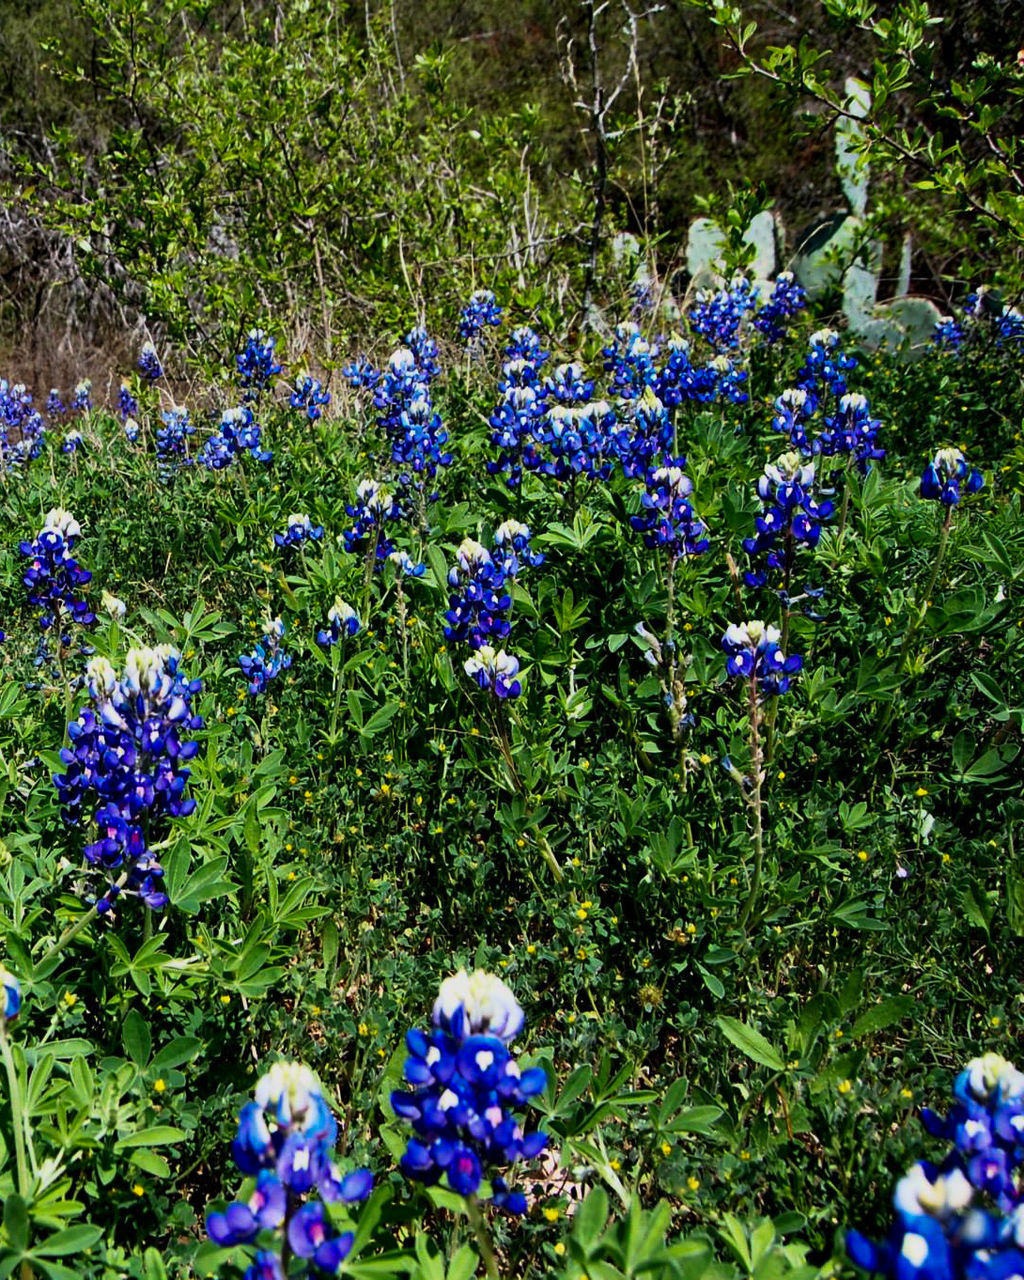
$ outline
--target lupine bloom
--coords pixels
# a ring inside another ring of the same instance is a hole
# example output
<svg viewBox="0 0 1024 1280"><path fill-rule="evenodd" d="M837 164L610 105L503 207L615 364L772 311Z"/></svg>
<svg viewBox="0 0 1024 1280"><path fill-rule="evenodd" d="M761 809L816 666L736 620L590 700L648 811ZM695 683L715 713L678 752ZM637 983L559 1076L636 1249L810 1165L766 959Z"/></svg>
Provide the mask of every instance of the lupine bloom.
<svg viewBox="0 0 1024 1280"><path fill-rule="evenodd" d="M68 411L57 388L52 388L49 393L47 401L46 410L47 416L51 418L57 418L65 416Z"/></svg>
<svg viewBox="0 0 1024 1280"><path fill-rule="evenodd" d="M286 629L282 618L274 618L263 625L263 642L255 646L253 653L240 655L238 662L248 683L249 694L256 695L265 692L270 682L292 665L292 656L280 648Z"/></svg>
<svg viewBox="0 0 1024 1280"><path fill-rule="evenodd" d="M490 692L499 699L520 697L522 690L521 682L518 678L520 667L519 661L504 650L497 651L489 644L482 644L464 663L465 673L474 679L482 690Z"/></svg>
<svg viewBox="0 0 1024 1280"><path fill-rule="evenodd" d="M280 548L299 545L308 540L322 540L324 530L322 526L313 526L309 516L303 513L297 513L289 516L287 520L287 529L285 534L274 533L274 542Z"/></svg>
<svg viewBox="0 0 1024 1280"><path fill-rule="evenodd" d="M56 625L58 629L66 618L85 626L96 620L85 600L77 598L79 588L91 580L91 572L81 568L72 554L81 532L78 522L65 509L55 508L48 513L42 530L32 542L20 542L19 551L29 562L22 579L29 591L28 602L42 610L39 624L44 631ZM61 643L68 643L67 635L61 635Z"/></svg>
<svg viewBox="0 0 1024 1280"><path fill-rule="evenodd" d="M142 348L137 363L137 367L143 379L151 384L157 381L163 374L163 369L155 348L152 342L147 341Z"/></svg>
<svg viewBox="0 0 1024 1280"><path fill-rule="evenodd" d="M118 405L118 413L126 425L128 419L135 419L140 411L137 399L126 382L122 382L119 390Z"/></svg>
<svg viewBox="0 0 1024 1280"><path fill-rule="evenodd" d="M738 346L740 328L746 314L757 306L758 291L746 277L738 275L732 281L728 289L721 289L714 293L709 290L698 290L695 304L691 307L687 318L694 333L702 337L717 353Z"/></svg>
<svg viewBox="0 0 1024 1280"><path fill-rule="evenodd" d="M131 443L135 443L138 439L140 432L139 423L133 418L130 417L125 419L123 426L125 437Z"/></svg>
<svg viewBox="0 0 1024 1280"><path fill-rule="evenodd" d="M790 676L801 669L803 660L798 654L787 657L779 650L780 633L778 629L759 621L750 621L740 625L730 625L722 639L722 646L727 655L727 671L730 676L756 681L760 698L785 694L790 686Z"/></svg>
<svg viewBox="0 0 1024 1280"><path fill-rule="evenodd" d="M823 329L812 334L809 340L809 351L804 363L796 378L796 386L808 392L813 402L808 412L813 412L825 394L829 394L837 400L846 394L847 386L844 374L858 365L856 359L843 353L839 347L839 334L831 329Z"/></svg>
<svg viewBox="0 0 1024 1280"><path fill-rule="evenodd" d="M782 392L775 402L776 415L772 422L773 429L786 434L792 447L805 452L810 452L812 447L806 431L806 426L816 406L816 401L806 388L788 388Z"/></svg>
<svg viewBox="0 0 1024 1280"><path fill-rule="evenodd" d="M387 526L402 519L404 514L400 504L390 492L373 479L365 479L357 485L356 504L346 505L347 514L356 521L353 527L343 533L346 549L351 552L362 551L374 557L376 567L380 567L395 549L394 543L385 533Z"/></svg>
<svg viewBox="0 0 1024 1280"><path fill-rule="evenodd" d="M255 420L252 410L245 404L224 410L217 431L207 439L197 459L200 464L212 470L220 470L232 464L234 460L246 452L255 460L262 463L270 462L273 456L272 451L264 450L261 444L261 427Z"/></svg>
<svg viewBox="0 0 1024 1280"><path fill-rule="evenodd" d="M668 465L649 470L645 491L641 496L641 513L630 517L631 528L643 534L644 545L650 549L662 550L673 560L683 556L703 554L709 547L706 527L694 511L689 500L693 485L683 470L685 459L669 460Z"/></svg>
<svg viewBox="0 0 1024 1280"><path fill-rule="evenodd" d="M946 316L940 319L936 324L931 337L932 345L942 351L958 351L964 342L965 335L963 329L955 318Z"/></svg>
<svg viewBox="0 0 1024 1280"><path fill-rule="evenodd" d="M970 495L977 492L985 485L982 473L975 468L969 467L962 451L956 448L948 447L939 450L926 467L921 479L920 491L922 498L939 501L947 508L959 504L961 497L961 484Z"/></svg>
<svg viewBox="0 0 1024 1280"><path fill-rule="evenodd" d="M997 339L997 346L1008 342L1018 346L1024 341L1024 316L1017 307L1009 307L1004 310L998 319L996 327Z"/></svg>
<svg viewBox="0 0 1024 1280"><path fill-rule="evenodd" d="M426 565L422 562L415 562L406 550L395 550L390 552L387 558L388 562L393 565L398 573L405 577L420 578L424 576Z"/></svg>
<svg viewBox="0 0 1024 1280"><path fill-rule="evenodd" d="M190 774L187 762L195 756L199 745L183 736L203 727L203 718L193 711L192 701L201 690L201 681L189 681L180 669L180 654L171 645L130 650L120 677L107 659L98 656L88 664L86 675L89 703L68 727L69 747L60 751L66 772L53 775L65 824L80 825L86 804L99 804L94 813L99 838L84 849L88 866L111 881L95 905L101 914L108 912L121 892L137 895L153 910L164 906L168 899L161 889L163 870L148 846L164 838L169 818L187 816L196 806L184 793ZM124 886L113 883L117 871L128 872Z"/></svg>
<svg viewBox="0 0 1024 1280"><path fill-rule="evenodd" d="M882 422L871 418L869 404L866 397L859 393L847 393L840 397L838 408L835 413L825 418L823 426L813 445L814 451L826 457L844 455L853 461L861 473L865 474L870 470L871 462L883 459L886 452L874 442Z"/></svg>
<svg viewBox="0 0 1024 1280"><path fill-rule="evenodd" d="M535 1157L546 1147L547 1137L543 1132L527 1133L514 1111L543 1090L546 1080L542 1068L520 1069L508 1046L524 1025L523 1013L510 990L498 977L479 970L470 975L464 970L443 982L433 1012L433 1030L427 1033L412 1028L405 1037L408 1051L404 1072L409 1089L393 1092L390 1103L398 1116L412 1125L414 1134L400 1164L407 1176L430 1186L446 1177L449 1189L463 1196L476 1196L486 1175L491 1181L494 1205L520 1215L527 1209L525 1195L508 1187L503 1177L492 1175L491 1170Z"/></svg>
<svg viewBox="0 0 1024 1280"><path fill-rule="evenodd" d="M658 351L643 338L635 322L627 322L616 327L614 341L603 349L605 371L610 375L610 391L623 399L636 399L642 395L647 387L653 386L657 376L654 361Z"/></svg>
<svg viewBox="0 0 1024 1280"><path fill-rule="evenodd" d="M437 344L427 333L423 327L414 327L403 338L403 343L412 352L420 380L429 383L440 371Z"/></svg>
<svg viewBox="0 0 1024 1280"><path fill-rule="evenodd" d="M847 1234L847 1251L855 1264L900 1280L1002 1280L1024 1273L1024 1205L1017 1176L1024 1151L1024 1075L998 1054L990 1053L972 1061L956 1079L953 1090L956 1101L947 1118L925 1109L921 1117L929 1132L954 1144L939 1166L920 1161L897 1184L894 1196L895 1219L887 1240L876 1244L854 1229Z"/></svg>
<svg viewBox="0 0 1024 1280"><path fill-rule="evenodd" d="M247 401L258 400L264 391L270 386L272 379L282 371L282 365L276 361L275 351L276 339L268 336L262 329L252 329L247 336L245 349L236 356L238 382L244 392L243 399Z"/></svg>
<svg viewBox="0 0 1024 1280"><path fill-rule="evenodd" d="M487 462L488 472L493 475L508 472L506 483L510 489L521 484L523 469L537 471L543 465L538 446L544 431L544 391L532 385L509 383L504 386L502 402L494 409L489 421L492 428L491 441L500 451L498 457ZM537 371L530 366L535 376Z"/></svg>
<svg viewBox="0 0 1024 1280"><path fill-rule="evenodd" d="M815 467L813 462L805 461L799 452L793 451L781 455L774 464L767 465L757 487L764 509L755 519L756 537L744 539L744 548L751 557L766 556L767 569L780 570L787 579L794 566L796 548L801 545L812 548L819 542L822 522L831 516L833 508L830 501L818 501L815 497ZM768 578L765 570L755 570L744 574L749 586L762 586Z"/></svg>
<svg viewBox="0 0 1024 1280"><path fill-rule="evenodd" d="M364 387L368 389L374 389L380 381L383 375L380 370L376 369L365 357L358 357L342 369L342 375L352 388L357 389Z"/></svg>
<svg viewBox="0 0 1024 1280"><path fill-rule="evenodd" d="M290 398L290 407L304 410L309 421L315 421L321 417L323 408L329 405L331 400L330 392L323 388L320 382L307 374L296 378Z"/></svg>
<svg viewBox="0 0 1024 1280"><path fill-rule="evenodd" d="M316 642L323 647L331 647L345 636L354 636L360 630L360 622L355 610L340 598L336 597L334 603L328 613L328 628L317 632Z"/></svg>
<svg viewBox="0 0 1024 1280"><path fill-rule="evenodd" d="M67 432L64 437L61 446L62 453L74 453L83 445L83 438L81 432L73 429Z"/></svg>
<svg viewBox="0 0 1024 1280"><path fill-rule="evenodd" d="M32 395L23 384L10 385L5 379L0 379L0 452L5 466L16 470L27 461L35 460L42 450L45 434L45 423L42 416L32 405ZM12 431L17 438L11 442Z"/></svg>
<svg viewBox="0 0 1024 1280"><path fill-rule="evenodd" d="M163 479L169 479L180 465L187 465L191 461L187 456L187 437L194 433L195 429L190 420L188 409L179 406L163 412L162 417L163 426L156 431L156 449L159 473Z"/></svg>
<svg viewBox="0 0 1024 1280"><path fill-rule="evenodd" d="M467 304L462 310L459 326L459 337L465 343L470 344L477 340L486 325L497 327L501 322L502 309L496 302L493 292L489 290L478 290L472 294Z"/></svg>
<svg viewBox="0 0 1024 1280"><path fill-rule="evenodd" d="M533 551L530 546L531 534L528 526L514 519L508 519L498 526L494 535L494 546L495 560L501 567L507 576L516 577L522 564L534 567L541 565L546 558L543 553Z"/></svg>
<svg viewBox="0 0 1024 1280"><path fill-rule="evenodd" d="M506 360L511 361L520 359L528 362L538 369L545 363L548 358L549 353L543 350L540 337L529 326L522 326L514 329L505 348L505 354Z"/></svg>
<svg viewBox="0 0 1024 1280"><path fill-rule="evenodd" d="M466 537L458 549L456 566L451 569L448 576L449 585L454 589L449 599L444 635L449 642L468 642L473 649L479 649L493 639L504 639L510 634L510 623L507 616L512 606L512 597L506 581L508 575L503 561L496 563L490 552L479 542Z"/></svg>
<svg viewBox="0 0 1024 1280"><path fill-rule="evenodd" d="M91 380L87 378L80 381L75 387L71 407L73 411L86 412L92 408L91 396L92 386Z"/></svg>
<svg viewBox="0 0 1024 1280"><path fill-rule="evenodd" d="M752 323L763 335L767 342L774 343L785 335L787 325L806 305L806 293L796 280L792 272L783 272L778 275L772 293L767 301L757 310Z"/></svg>
<svg viewBox="0 0 1024 1280"><path fill-rule="evenodd" d="M253 1101L243 1105L232 1150L237 1167L247 1178L255 1178L255 1187L248 1200L233 1202L206 1215L206 1228L212 1242L224 1247L259 1243L255 1263L245 1274L252 1280L283 1280L281 1258L286 1241L291 1253L323 1271L336 1274L351 1249L354 1237L352 1231L335 1234L323 1202L353 1204L366 1200L374 1181L369 1170L359 1169L343 1174L332 1160L338 1127L316 1075L301 1062L278 1062L257 1083Z"/></svg>
<svg viewBox="0 0 1024 1280"><path fill-rule="evenodd" d="M590 401L593 395L594 384L593 379L587 377L584 369L580 364L573 362L558 365L552 373L548 375L543 384L546 397L555 403L570 407L577 406Z"/></svg>
<svg viewBox="0 0 1024 1280"><path fill-rule="evenodd" d="M0 985L3 989L3 1006L0 1010L0 1023L10 1023L19 1015L22 1000L19 981L6 968L0 965Z"/></svg>

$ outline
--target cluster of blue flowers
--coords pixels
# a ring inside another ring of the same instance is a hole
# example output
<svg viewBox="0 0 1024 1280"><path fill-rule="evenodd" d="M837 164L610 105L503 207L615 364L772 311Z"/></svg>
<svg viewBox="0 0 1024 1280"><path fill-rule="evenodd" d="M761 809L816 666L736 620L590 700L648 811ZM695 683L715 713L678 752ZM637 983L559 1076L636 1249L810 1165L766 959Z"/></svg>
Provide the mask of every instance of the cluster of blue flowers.
<svg viewBox="0 0 1024 1280"><path fill-rule="evenodd" d="M459 326L459 335L461 340L468 345L478 342L485 326L497 327L501 323L502 309L496 302L493 292L489 290L478 290L472 294L467 304L462 310Z"/></svg>
<svg viewBox="0 0 1024 1280"><path fill-rule="evenodd" d="M10 384L4 379L0 379L0 464L4 469L19 470L24 464L37 458L42 450L45 437L45 423L41 414L33 407L31 394L23 384Z"/></svg>
<svg viewBox="0 0 1024 1280"><path fill-rule="evenodd" d="M303 375L295 379L290 397L291 408L304 410L309 421L314 422L322 416L322 412L331 402L330 392L325 389L320 382L309 375Z"/></svg>
<svg viewBox="0 0 1024 1280"><path fill-rule="evenodd" d="M69 636L61 630L67 621L89 626L96 618L84 599L79 598L79 589L92 579L91 572L80 567L72 553L81 533L80 526L67 510L56 508L47 513L42 530L33 541L20 542L19 551L29 562L23 575L23 583L28 589L28 602L41 610L40 627L45 631L56 627L61 645L69 643Z"/></svg>
<svg viewBox="0 0 1024 1280"><path fill-rule="evenodd" d="M395 545L387 531L390 526L404 518L403 508L391 492L374 480L367 478L358 483L355 504L346 504L346 512L355 522L351 528L342 532L346 548L349 552L360 553L373 558L375 569L380 569L395 550Z"/></svg>
<svg viewBox="0 0 1024 1280"><path fill-rule="evenodd" d="M961 502L961 485L969 495L980 491L984 484L984 477L980 471L969 466L962 451L956 448L948 447L938 451L926 467L921 477L920 492L922 498L938 501L948 508L957 505Z"/></svg>
<svg viewBox="0 0 1024 1280"><path fill-rule="evenodd" d="M61 451L67 454L76 453L84 444L82 433L76 429L72 429L65 434L61 442Z"/></svg>
<svg viewBox="0 0 1024 1280"><path fill-rule="evenodd" d="M0 984L3 990L3 1001L0 1007L0 1022L7 1023L14 1021L20 1012L22 1001L19 981L4 966L0 965Z"/></svg>
<svg viewBox="0 0 1024 1280"><path fill-rule="evenodd" d="M191 461L187 454L187 437L194 434L195 428L191 422L188 409L178 406L162 413L162 427L158 428L156 434L156 451L158 462L158 474L163 481L170 480L180 467L189 465Z"/></svg>
<svg viewBox="0 0 1024 1280"><path fill-rule="evenodd" d="M91 394L92 390L92 384L90 379L86 378L77 383L74 391L71 406L72 411L87 412L92 408Z"/></svg>
<svg viewBox="0 0 1024 1280"><path fill-rule="evenodd" d="M198 462L210 470L223 470L247 452L255 461L266 464L272 460L273 452L262 448L261 429L248 405L241 405L223 411L218 428L205 442L197 458Z"/></svg>
<svg viewBox="0 0 1024 1280"><path fill-rule="evenodd" d="M296 513L289 516L287 522L287 529L285 534L275 533L274 538L275 545L280 548L291 546L298 546L308 540L317 541L323 539L323 526L314 526L309 516L303 513Z"/></svg>
<svg viewBox="0 0 1024 1280"><path fill-rule="evenodd" d="M471 975L463 970L443 982L433 1010L433 1029L426 1033L412 1028L405 1039L409 1054L403 1072L409 1089L392 1092L391 1103L396 1115L412 1124L415 1136L410 1139L400 1165L408 1177L430 1186L446 1178L448 1187L459 1195L476 1196L485 1177L489 1177L494 1205L509 1212L522 1215L527 1207L523 1192L509 1188L504 1177L494 1171L540 1154L548 1142L544 1132L527 1133L514 1111L543 1090L546 1081L542 1068L521 1069L508 1048L524 1024L524 1014L508 987L498 978L479 969Z"/></svg>
<svg viewBox="0 0 1024 1280"><path fill-rule="evenodd" d="M803 662L802 657L795 655L785 656L781 650L779 629L759 621L753 620L743 624L729 626L722 639L722 646L727 656L727 673L732 676L755 682L759 699L786 694L790 685L790 677L801 669Z"/></svg>
<svg viewBox="0 0 1024 1280"><path fill-rule="evenodd" d="M531 330L520 328L514 331L505 352L506 356L498 386L501 399L490 416L491 442L499 451L498 458L487 461L488 472L494 475L508 473L506 482L509 488L519 487L524 469L536 472L543 465L539 445L543 438L547 388L541 384L541 371L548 354L541 349L539 338Z"/></svg>
<svg viewBox="0 0 1024 1280"><path fill-rule="evenodd" d="M778 274L770 297L757 311L753 318L753 326L759 330L768 343L777 342L784 337L789 323L806 307L807 301L806 291L799 285L791 271Z"/></svg>
<svg viewBox="0 0 1024 1280"><path fill-rule="evenodd" d="M781 455L774 464L767 464L756 488L764 507L755 520L756 536L743 540L744 549L754 561L764 557L764 567L754 567L744 575L748 586L759 587L766 584L769 570L780 572L787 588L799 546L814 548L819 541L822 523L832 515L832 502L815 497L816 478L814 462L805 461L799 452L794 450Z"/></svg>
<svg viewBox="0 0 1024 1280"><path fill-rule="evenodd" d="M287 1254L306 1261L308 1275L337 1274L355 1241L352 1230L336 1234L324 1204L353 1204L365 1200L374 1187L370 1171L359 1169L343 1174L332 1160L338 1126L314 1073L302 1063L280 1061L258 1080L252 1101L242 1107L232 1153L237 1167L247 1178L255 1178L255 1187L248 1199L235 1201L206 1214L206 1229L213 1243L226 1247L255 1244L255 1260L245 1273L246 1280L284 1280L293 1273L286 1265Z"/></svg>
<svg viewBox="0 0 1024 1280"><path fill-rule="evenodd" d="M180 653L170 645L130 650L121 677L106 658L96 657L88 665L86 679L90 702L68 728L69 746L60 752L66 771L53 776L65 824L79 826L86 804L99 804L94 813L99 838L84 848L87 864L110 882L95 904L100 914L108 913L121 892L137 895L153 910L166 906L167 898L161 887L163 871L150 847L164 837L169 818L189 815L196 803L183 795L191 772L186 763L195 756L199 745L183 736L203 727L203 719L192 708L202 682L187 679L180 667Z"/></svg>
<svg viewBox="0 0 1024 1280"><path fill-rule="evenodd" d="M707 290L698 291L695 303L689 310L687 318L693 333L701 338L716 352L734 349L739 345L740 328L746 315L757 307L758 291L745 276L737 275L728 287L714 292Z"/></svg>
<svg viewBox="0 0 1024 1280"><path fill-rule="evenodd" d="M118 412L124 424L130 419L137 419L139 412L139 403L127 382L122 381L119 391L118 402Z"/></svg>
<svg viewBox="0 0 1024 1280"><path fill-rule="evenodd" d="M966 297L961 320L947 316L937 321L932 336L933 349L942 352L958 353L967 348L991 344L999 348L1009 347L1012 352L1024 352L1024 314L1016 307L1008 307L990 288L984 287Z"/></svg>
<svg viewBox="0 0 1024 1280"><path fill-rule="evenodd" d="M692 492L692 483L684 472L685 458L667 459L666 465L648 469L645 492L641 496L641 512L630 517L631 528L642 534L645 547L662 551L671 562L681 557L703 554L709 547L706 527L694 511L689 499Z"/></svg>
<svg viewBox="0 0 1024 1280"><path fill-rule="evenodd" d="M814 451L825 457L846 457L863 475L869 471L872 463L884 459L885 451L877 444L877 435L881 425L880 420L872 418L867 398L862 393L847 393L840 397L838 407L834 413L825 417L821 430L813 443Z"/></svg>
<svg viewBox="0 0 1024 1280"><path fill-rule="evenodd" d="M243 400L247 402L259 401L264 391L269 388L274 377L281 373L282 367L275 357L276 338L270 337L261 329L253 329L248 333L244 350L236 356L236 363L238 383L243 391Z"/></svg>
<svg viewBox="0 0 1024 1280"><path fill-rule="evenodd" d="M163 369L155 348L152 342L147 341L142 348L137 363L137 367L141 376L147 383L152 384L159 380L163 375Z"/></svg>
<svg viewBox="0 0 1024 1280"><path fill-rule="evenodd" d="M267 622L263 628L263 642L255 646L252 653L239 656L238 663L248 683L249 693L256 696L265 692L270 682L292 665L292 657L280 646L286 631L284 622L278 617Z"/></svg>
<svg viewBox="0 0 1024 1280"><path fill-rule="evenodd" d="M1024 1273L1024 1199L1018 1174L1024 1157L1024 1075L998 1054L990 1053L972 1061L957 1077L952 1090L956 1101L949 1115L942 1118L926 1108L921 1115L928 1132L953 1144L940 1165L920 1161L897 1184L894 1196L895 1218L887 1240L876 1244L854 1229L847 1234L847 1253L857 1265L897 1280L1004 1280Z"/></svg>
<svg viewBox="0 0 1024 1280"><path fill-rule="evenodd" d="M452 588L444 633L450 643L468 643L473 652L464 665L466 671L482 688L500 698L515 698L521 694L518 660L495 647L494 642L506 639L511 631L512 583L524 565L535 567L543 563L544 556L530 548L530 528L516 520L506 520L495 532L493 553L473 539L464 539L457 552L457 563L450 571L448 581Z"/></svg>
<svg viewBox="0 0 1024 1280"><path fill-rule="evenodd" d="M47 399L46 410L46 414L49 419L59 419L67 415L68 411L61 397L59 389L55 388L51 388Z"/></svg>
<svg viewBox="0 0 1024 1280"><path fill-rule="evenodd" d="M360 622L356 611L339 597L336 597L334 603L328 612L328 627L317 632L316 640L318 644L326 649L338 643L344 636L353 637L360 629Z"/></svg>

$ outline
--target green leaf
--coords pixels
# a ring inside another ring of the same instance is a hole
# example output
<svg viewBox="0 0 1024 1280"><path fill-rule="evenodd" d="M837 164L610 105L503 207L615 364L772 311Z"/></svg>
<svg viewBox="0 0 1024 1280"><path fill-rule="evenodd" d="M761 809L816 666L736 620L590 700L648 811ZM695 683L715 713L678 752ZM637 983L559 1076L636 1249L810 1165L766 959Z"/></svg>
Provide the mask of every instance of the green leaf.
<svg viewBox="0 0 1024 1280"><path fill-rule="evenodd" d="M907 996L896 996L885 1000L867 1010L858 1017L851 1029L850 1036L855 1039L862 1036L873 1034L905 1018L914 1010L914 1000Z"/></svg>
<svg viewBox="0 0 1024 1280"><path fill-rule="evenodd" d="M115 1150L123 1150L133 1148L175 1143L182 1141L186 1136L185 1132L179 1128L168 1125L158 1125L143 1129L119 1139L115 1144Z"/></svg>
<svg viewBox="0 0 1024 1280"><path fill-rule="evenodd" d="M49 1257L58 1257L85 1251L97 1243L102 1236L102 1229L86 1224L79 1224L59 1231L33 1246L33 1254Z"/></svg>
<svg viewBox="0 0 1024 1280"><path fill-rule="evenodd" d="M151 1054L152 1044L151 1034L147 1024L137 1010L131 1009L126 1016L122 1029L122 1040L126 1054L137 1066L142 1067L148 1063Z"/></svg>
<svg viewBox="0 0 1024 1280"><path fill-rule="evenodd" d="M26 1249L28 1242L28 1231L29 1223L28 1206L25 1200L17 1193L12 1193L6 1197L4 1202L3 1217L4 1227L12 1246L21 1253Z"/></svg>
<svg viewBox="0 0 1024 1280"><path fill-rule="evenodd" d="M719 1016L716 1021L720 1029L728 1040L751 1060L778 1072L785 1071L785 1064L779 1053L760 1032L735 1018Z"/></svg>

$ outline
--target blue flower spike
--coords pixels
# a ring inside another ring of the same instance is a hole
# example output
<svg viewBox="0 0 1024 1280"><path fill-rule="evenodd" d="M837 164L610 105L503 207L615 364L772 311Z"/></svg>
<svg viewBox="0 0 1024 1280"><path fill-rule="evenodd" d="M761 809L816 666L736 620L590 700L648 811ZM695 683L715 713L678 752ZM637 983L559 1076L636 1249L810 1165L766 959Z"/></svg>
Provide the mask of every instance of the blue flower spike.
<svg viewBox="0 0 1024 1280"><path fill-rule="evenodd" d="M326 1102L321 1085L311 1069L299 1062L278 1062L258 1081L253 1100L243 1106L232 1150L237 1168L248 1177L255 1177L255 1188L247 1201L236 1201L207 1214L206 1227L210 1240L223 1247L258 1245L253 1265L246 1272L247 1280L280 1280L284 1275L282 1260L285 1250L310 1263L310 1277L323 1271L336 1275L353 1245L354 1232L335 1233L324 1203L354 1204L366 1199L374 1187L372 1174L366 1169L343 1174L332 1160L338 1125Z"/></svg>
<svg viewBox="0 0 1024 1280"><path fill-rule="evenodd" d="M923 499L938 501L947 508L960 504L962 487L969 494L977 493L984 485L984 477L978 469L969 466L962 451L952 446L939 450L928 464L921 478L920 492Z"/></svg>
<svg viewBox="0 0 1024 1280"><path fill-rule="evenodd" d="M804 660L798 655L785 656L781 651L779 642L781 637L779 629L758 620L752 620L742 624L729 626L722 639L722 646L727 655L727 671L730 677L739 677L755 682L759 699L785 694L791 685L790 677L801 669Z"/></svg>
<svg viewBox="0 0 1024 1280"><path fill-rule="evenodd" d="M3 1006L0 1010L0 1023L6 1024L13 1021L19 1014L22 1001L19 982L4 966L0 965L0 983L3 989Z"/></svg>
<svg viewBox="0 0 1024 1280"><path fill-rule="evenodd" d="M513 993L501 979L480 969L470 974L464 968L443 982L434 1005L431 1032L410 1029L405 1040L409 1054L403 1070L408 1089L393 1092L391 1101L396 1114L412 1126L414 1134L401 1161L402 1171L411 1179L432 1186L444 1178L452 1191L467 1197L478 1195L485 1178L490 1182L492 1204L510 1213L521 1214L527 1209L524 1194L510 1189L499 1169L537 1156L548 1143L544 1132L527 1132L515 1112L546 1087L542 1068L521 1069L509 1047L525 1024L525 1016Z"/></svg>

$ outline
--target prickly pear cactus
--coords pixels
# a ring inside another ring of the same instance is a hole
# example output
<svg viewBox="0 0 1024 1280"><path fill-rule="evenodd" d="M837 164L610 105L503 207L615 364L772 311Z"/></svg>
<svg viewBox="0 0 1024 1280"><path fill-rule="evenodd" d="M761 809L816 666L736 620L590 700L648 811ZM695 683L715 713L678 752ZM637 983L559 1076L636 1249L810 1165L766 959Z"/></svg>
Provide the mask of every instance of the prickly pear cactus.
<svg viewBox="0 0 1024 1280"><path fill-rule="evenodd" d="M866 213L868 193L869 173L867 162L860 152L860 146L865 132L860 122L867 114L871 105L871 91L863 81L850 77L845 82L848 116L841 117L836 123L835 130L836 162L837 172L851 210L855 216L862 218Z"/></svg>

